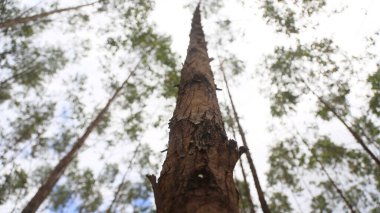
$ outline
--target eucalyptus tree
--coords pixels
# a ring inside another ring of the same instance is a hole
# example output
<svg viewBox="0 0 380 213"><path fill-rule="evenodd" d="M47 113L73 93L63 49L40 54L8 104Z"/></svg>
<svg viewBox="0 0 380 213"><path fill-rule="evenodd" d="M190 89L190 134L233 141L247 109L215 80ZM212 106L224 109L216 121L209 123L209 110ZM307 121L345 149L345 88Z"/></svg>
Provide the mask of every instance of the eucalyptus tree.
<svg viewBox="0 0 380 213"><path fill-rule="evenodd" d="M376 69L374 65L378 60L377 53L351 54L344 51L337 45L333 38L321 37L317 34L312 35L313 41L306 41L302 33L310 33L322 23L318 23L317 15L335 15L344 11L344 7L331 9L328 1L301 1L287 2L272 0L262 2L263 15L269 24L275 24L277 32L286 34L290 43L278 45L265 59L263 72L258 72L268 83L265 87L271 102L271 112L273 116L282 118L280 126L274 128L278 130L292 122L292 116L297 115L305 117L304 109L308 109L307 115L309 119L304 119L305 123L317 125L320 132L327 132L336 136L337 132L325 127L333 125L342 127L346 132L338 132L345 137L344 143L335 137L320 136L327 133L307 134L310 129L301 131L304 127L296 126L302 134L303 141L298 139L283 146L277 145L271 151L271 157L269 162L273 168L268 174L268 181L272 187L282 181L281 186L299 194L309 193L312 201L311 207L314 213L320 210L332 211L342 207L349 211L376 211L376 201L372 197L378 193L377 185L379 173L378 137L379 120L376 114L377 103L376 98ZM309 182L301 184L303 179L309 181L310 173L323 173L324 177L317 180L313 180L311 190L306 189ZM314 141L310 153L307 147L299 148L304 141ZM368 165L373 169L367 168L360 172L355 170L357 164ZM376 47L375 39L370 38L370 47ZM357 142L358 147L351 142ZM305 167L307 161L311 162ZM316 191L321 194L315 195Z"/></svg>
<svg viewBox="0 0 380 213"><path fill-rule="evenodd" d="M270 167L269 171L267 175L270 187L274 189L279 190L286 188L293 192L294 198L306 200L310 205L310 209L317 212L321 209L338 210L338 209L351 212L366 212L370 211L375 212L378 210L378 202L376 198L379 192L373 189L375 179L372 175L375 169L366 155L357 150L344 148L343 146L334 144L328 136L322 136L314 140L308 140L299 134L280 141L271 147L271 153L269 161ZM366 166L358 168L358 164ZM288 192L282 195L287 196Z"/></svg>
<svg viewBox="0 0 380 213"><path fill-rule="evenodd" d="M96 116L89 124L83 134L75 143L72 147L70 151L63 157L50 173L45 182L38 190L37 192L29 202L23 210L24 213L31 212L35 212L50 193L68 166L72 161L80 149L84 144L88 137L100 123L107 112L108 112L109 108L120 94L128 82L129 78L134 74L135 70L132 70L130 74L126 80L118 87L117 87L115 91L106 104Z"/></svg>
<svg viewBox="0 0 380 213"><path fill-rule="evenodd" d="M224 129L223 122L216 96L216 88L209 63L205 38L201 23L199 3L194 12L187 56L182 70L176 107L169 125L170 130L167 154L158 182L153 174L148 176L153 188L157 208L158 212L232 212L238 212L238 197L233 178L233 169L241 153L238 151L236 141L228 140Z"/></svg>
<svg viewBox="0 0 380 213"><path fill-rule="evenodd" d="M212 20L216 19L215 23L216 27L209 34L210 39L208 42L208 46L213 52L216 56L210 59L216 70L220 70L214 73L218 92L222 93L221 91L226 89L229 94L230 92L226 82L226 76L232 80L236 79L241 74L245 71L245 64L242 60L238 59L237 55L229 50L229 45L233 46L234 43L240 35L234 32L234 21L232 21L224 15L219 13L219 10L223 8L223 2L214 3L210 0L209 5L203 5L204 10L209 10L209 12L202 12ZM257 208L254 203L251 195L250 184L247 178L249 174L244 168L243 159L240 159L239 164L243 178L241 181L236 175L235 180L237 186L238 186L240 198L240 212L255 212L255 208ZM222 115L227 128L227 133L233 134L233 139L236 140L237 123L231 112L229 105L230 102L228 98L223 101L227 103L220 102ZM247 144L242 144L248 148ZM241 133L239 130L239 136ZM224 89L218 88L223 87Z"/></svg>
<svg viewBox="0 0 380 213"><path fill-rule="evenodd" d="M286 49L282 47L276 47L274 55L267 57L266 66L270 71L269 76L270 81L276 88L272 94L272 107L271 105L272 114L276 116L281 116L294 108L301 98L310 94L314 96L317 102L318 108L315 113L317 117L328 121L335 118L343 125L356 141L363 149L376 163L380 168L380 161L368 144L373 144L375 141L366 141L368 137L358 131L350 122L350 120L355 120L352 115L348 100L353 75L349 75L350 73L354 74L355 70L350 66L350 62L343 58L342 62L333 60L339 56L338 51L338 47L334 46L331 40L327 39L315 42L309 45L304 45L298 44L295 49L292 48Z"/></svg>
<svg viewBox="0 0 380 213"><path fill-rule="evenodd" d="M58 209L67 208L69 202L79 203L78 206L70 206L78 210L91 211L100 210L104 201L106 205L109 200L103 198L104 189L109 190L113 189L112 183L118 184L121 174L115 173L117 179L103 178L91 167L82 165L88 163L75 156L80 143L89 142L94 146L94 141L105 139L100 143L95 143L109 151L116 151L112 147L126 146L119 141L135 141L139 139L144 126L144 108L149 97L156 92L164 92L162 77L165 71L168 75L176 69L176 58L170 49L170 38L156 33L153 25L145 20L153 7L153 1L142 1L131 2L109 1L102 10L98 11L101 16L106 10L109 18L102 20L112 23L99 26L89 20L84 28L90 32L101 35L96 40L88 40L96 50L96 57L101 58L97 66L91 73L97 73L100 88L103 83L106 89L97 90L97 95L114 93L122 84L119 79L126 78L127 70L131 70L136 63L136 71L133 71L129 82L123 84L124 92L118 92L119 99L108 104L106 108L111 107L109 111L95 109L104 101L97 97L95 102L91 101L91 89L89 89L91 74L87 72L74 72L70 69L66 72L55 72L52 78L40 77L38 94L31 94L35 90L29 90L27 100L23 100L18 96L12 96L19 88L16 81L9 80L5 83L13 86L7 99L1 107L15 111L18 118L14 119L10 113L9 122L3 125L6 131L1 132L5 146L17 150L8 152L4 157L5 165L1 172L5 176L0 179L1 191L1 205L7 209L11 206L11 202L16 200L14 206L16 211L25 205L25 201L35 189L35 186L43 185L48 179L49 173L54 171L51 163L56 162L70 152L71 147L75 149L66 159L65 164L60 171L64 178L60 180L56 186L50 184L47 191L52 191L52 195L42 208ZM54 63L60 63L60 58L52 54L50 59L40 65L53 69ZM129 200L136 200L140 195L151 196L147 189L143 194L127 194L125 187L122 192L123 196L133 196ZM21 135L22 146L16 147L12 146L12 141L17 135ZM25 126L24 130L7 128L14 124ZM31 171L26 170L26 161L35 163ZM14 32L22 25L17 25L4 33ZM90 119L98 117L85 131ZM73 60L73 52L77 48L72 48L68 55ZM130 187L137 187L138 183L134 180ZM23 110L33 116L29 120ZM119 209L122 203L118 202L114 208ZM92 13L90 17L96 17L99 13ZM80 137L81 131L85 132L84 137ZM152 153L149 149L141 153ZM37 197L43 202L43 195ZM120 167L121 161L113 168ZM76 57L74 63L81 62ZM21 134L11 134L18 130ZM69 168L67 172L63 173L65 167ZM85 145L84 150L92 149ZM25 53L31 48L24 48ZM105 152L100 155L111 155ZM92 130L90 138L86 138ZM59 90L54 84L60 85ZM74 53L79 55L85 52ZM80 142L75 145L76 139ZM123 205L128 208L128 203ZM64 46L70 46L69 42ZM92 52L87 50L88 55ZM57 71L64 67L60 66Z"/></svg>
<svg viewBox="0 0 380 213"><path fill-rule="evenodd" d="M46 143L47 139L44 135L54 115L56 103L51 100L45 100L42 95L45 91L44 82L52 77L68 63L65 53L60 47L46 45L42 46L34 43L34 39L39 36L45 26L45 23L38 23L32 27L28 25L20 25L14 28L10 29L5 28L0 31L1 42L0 43L0 71L2 74L0 80L0 106L2 114L2 119L0 124L1 158L0 156L1 172L6 178L1 179L1 205L14 195L18 198L23 197L27 192L28 181L23 181L22 184L13 185L12 182L19 180L20 177L28 177L28 171L15 163L15 159L29 152L34 156L37 154L38 144L33 144L33 141L42 144ZM2 1L0 19L5 20L13 15L21 13L22 9L18 8L16 2ZM26 174L26 176L21 176L18 174Z"/></svg>

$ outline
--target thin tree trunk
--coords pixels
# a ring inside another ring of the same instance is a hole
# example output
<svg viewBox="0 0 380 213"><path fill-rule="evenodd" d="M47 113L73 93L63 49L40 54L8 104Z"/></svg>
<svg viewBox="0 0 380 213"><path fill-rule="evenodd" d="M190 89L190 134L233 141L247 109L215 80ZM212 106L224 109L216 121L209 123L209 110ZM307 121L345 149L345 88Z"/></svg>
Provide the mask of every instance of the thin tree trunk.
<svg viewBox="0 0 380 213"><path fill-rule="evenodd" d="M367 154L369 154L372 159L376 162L377 166L379 166L380 168L380 159L376 157L376 156L369 148L359 134L342 118L330 104L325 101L321 97L317 96L317 97L322 104L326 106L334 115L347 129L356 140L362 147Z"/></svg>
<svg viewBox="0 0 380 213"><path fill-rule="evenodd" d="M247 180L247 176L245 171L244 166L242 162L242 159L240 159L239 162L241 170L243 176L244 186L244 191L245 195L248 200L250 208L250 211L251 213L255 213L255 207L251 196L251 192L249 184ZM236 134L234 126L230 126L232 130L233 137L236 141ZM227 111L229 117L230 115L230 111L228 106L227 105Z"/></svg>
<svg viewBox="0 0 380 213"><path fill-rule="evenodd" d="M1 23L0 24L0 29L4 28L8 28L19 24L23 24L31 21L35 21L51 15L67 11L70 11L80 9L80 8L90 6L95 4L99 2L97 0L96 2L85 4L73 7L58 9L34 15L25 17L18 17L13 19L7 20Z"/></svg>
<svg viewBox="0 0 380 213"><path fill-rule="evenodd" d="M237 161L240 157L236 141L227 139L223 122L216 95L216 89L209 61L204 33L201 24L199 4L194 12L187 56L182 70L176 107L169 125L170 131L167 155L157 183L155 175L146 175L152 184L158 213L178 212L185 213L238 213L239 198L233 178L233 170Z"/></svg>
<svg viewBox="0 0 380 213"><path fill-rule="evenodd" d="M247 148L246 156L252 173L255 185L258 195L261 206L262 209L264 213L270 213L270 211L265 198L264 193L261 187L257 172L252 159L250 151ZM224 70L223 66L224 65L220 64L220 69L223 75L224 80L228 94L233 113L236 123L238 127L238 131L241 137L244 146L248 148L248 144L246 140L245 134L240 123L240 122L232 97Z"/></svg>
<svg viewBox="0 0 380 213"><path fill-rule="evenodd" d="M122 179L115 192L114 193L113 199L110 204L105 213L112 213L112 211L114 206L118 201L121 193L125 184L128 173L132 166L133 162L135 159L138 151L141 145L141 142L139 142L135 149L133 153L133 155L129 162L129 164L126 170L123 175Z"/></svg>
<svg viewBox="0 0 380 213"><path fill-rule="evenodd" d="M90 123L83 134L76 142L68 153L64 156L50 173L49 176L45 182L39 189L23 210L22 213L32 213L36 212L39 207L46 198L50 193L55 185L63 174L68 165L69 165L76 155L78 151L83 145L88 137L91 133L97 126L102 119L104 115L108 110L110 106L114 101L120 93L121 91L128 82L130 77L134 74L135 71L132 71L125 81L123 82L121 86L116 89L112 97L108 101L101 111L97 115L94 120Z"/></svg>
<svg viewBox="0 0 380 213"><path fill-rule="evenodd" d="M250 210L251 213L255 213L255 209L250 192L250 189L249 184L247 180L246 174L242 161L242 159L240 159L239 162L241 169L243 177L244 185L245 195L247 199L249 204Z"/></svg>
<svg viewBox="0 0 380 213"><path fill-rule="evenodd" d="M356 212L353 206L346 197L343 192L338 186L335 182L333 178L331 177L323 164L319 159L312 151L305 139L301 137L300 133L297 133L306 147L307 147L313 158L317 161L320 166L322 170L328 178L330 182L333 186L334 188L345 203L348 208L349 208L351 213L356 213Z"/></svg>
<svg viewBox="0 0 380 213"><path fill-rule="evenodd" d="M326 101L312 90L305 80L303 78L302 82L303 81L305 85L314 96L331 112L332 112L335 117L342 123L354 138L362 147L367 154L374 160L379 167L380 169L380 160L370 149L366 144L360 135L346 122L342 116L340 116L333 106L332 106Z"/></svg>

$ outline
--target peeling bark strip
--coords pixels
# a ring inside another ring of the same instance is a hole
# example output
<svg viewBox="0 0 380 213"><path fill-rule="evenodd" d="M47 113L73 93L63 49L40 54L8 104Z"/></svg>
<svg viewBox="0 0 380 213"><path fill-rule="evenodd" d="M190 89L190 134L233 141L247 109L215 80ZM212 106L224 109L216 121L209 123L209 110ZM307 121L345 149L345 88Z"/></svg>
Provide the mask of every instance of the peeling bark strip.
<svg viewBox="0 0 380 213"><path fill-rule="evenodd" d="M233 169L240 156L236 142L227 138L216 95L214 79L209 62L204 34L201 24L199 4L194 12L187 55L182 71L176 107L169 125L170 131L167 155L158 181L154 175L148 175L149 180L152 184L158 213L179 212L184 213L188 212L227 213L237 213L239 200L233 177Z"/></svg>

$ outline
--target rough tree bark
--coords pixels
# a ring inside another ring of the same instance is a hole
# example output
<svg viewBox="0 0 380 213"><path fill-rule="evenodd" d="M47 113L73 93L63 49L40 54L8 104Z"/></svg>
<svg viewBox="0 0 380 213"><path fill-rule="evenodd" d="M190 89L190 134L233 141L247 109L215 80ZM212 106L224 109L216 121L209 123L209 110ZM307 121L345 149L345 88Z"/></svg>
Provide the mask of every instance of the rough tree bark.
<svg viewBox="0 0 380 213"><path fill-rule="evenodd" d="M12 19L10 19L0 23L0 29L4 28L8 28L19 24L23 24L31 21L35 21L45 17L49 16L53 14L61 13L67 11L77 10L78 9L96 4L98 1L96 2L90 3L77 6L73 7L58 9L34 15L25 17L19 17Z"/></svg>
<svg viewBox="0 0 380 213"><path fill-rule="evenodd" d="M254 163L251 154L249 150L247 149L246 155L253 178L256 189L258 195L262 210L265 213L270 213L270 210L266 201L265 196L260 183ZM230 92L228 82L225 74L224 69L222 64L220 64L220 69L223 75L223 77L227 90L231 106L233 111L234 119L237 125L238 131L241 137L244 146L248 148L248 144L246 140L245 134L242 127L240 123L240 120Z"/></svg>
<svg viewBox="0 0 380 213"><path fill-rule="evenodd" d="M111 105L115 100L128 82L129 78L134 74L134 70L122 84L121 86L117 88L112 96L103 108L97 115L94 120L90 123L83 134L76 142L68 153L64 156L50 173L44 184L40 187L36 193L23 210L22 213L32 213L36 212L39 207L46 198L50 193L55 185L63 174L68 165L72 162L78 151L84 144L86 140L91 133L96 127L103 118L104 115L108 110Z"/></svg>
<svg viewBox="0 0 380 213"><path fill-rule="evenodd" d="M201 23L199 4L193 14L192 27L190 34L190 41L187 52L187 56L182 70L176 107L169 125L170 131L167 155L157 183L155 175L147 175L153 187L156 205L158 213L177 212L186 213L201 212L214 213L237 213L239 197L233 178L233 169L240 155L244 151L243 147L238 151L236 142L227 138L216 94L216 88L208 57L206 43Z"/></svg>

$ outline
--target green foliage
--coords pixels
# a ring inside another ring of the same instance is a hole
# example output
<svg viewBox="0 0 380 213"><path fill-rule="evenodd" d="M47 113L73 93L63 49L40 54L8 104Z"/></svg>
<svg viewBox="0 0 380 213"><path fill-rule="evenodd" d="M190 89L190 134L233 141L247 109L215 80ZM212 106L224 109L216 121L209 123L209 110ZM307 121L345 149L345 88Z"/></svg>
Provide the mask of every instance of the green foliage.
<svg viewBox="0 0 380 213"><path fill-rule="evenodd" d="M305 155L301 151L299 147L293 138L284 140L278 143L270 149L270 155L268 161L270 165L269 171L267 174L267 178L269 185L273 186L279 183L281 183L291 188L296 191L299 191L303 189L299 185L299 181L297 173L298 168L304 165L305 161Z"/></svg>
<svg viewBox="0 0 380 213"><path fill-rule="evenodd" d="M139 138L143 130L142 126L143 118L142 111L137 111L139 112L132 113L125 119L123 119L124 126L124 130L127 134L131 141L137 141Z"/></svg>
<svg viewBox="0 0 380 213"><path fill-rule="evenodd" d="M77 169L75 170L71 170L67 175L67 179L65 184L55 186L51 195L50 196L51 208L56 211L58 210L63 211L67 208L70 202L74 201L79 201L79 205L77 207L78 211L91 212L96 212L101 205L103 201L102 195L97 188L96 180L91 170L87 169L81 171L76 167L71 167L71 169Z"/></svg>
<svg viewBox="0 0 380 213"><path fill-rule="evenodd" d="M245 182L235 179L235 184L238 190L239 194L239 207L241 212L250 212L250 197L247 197L246 190Z"/></svg>
<svg viewBox="0 0 380 213"><path fill-rule="evenodd" d="M369 158L368 155L357 150L351 150L347 152L346 151L346 155L345 160L346 160L351 173L356 175L359 176L364 176L372 174L373 174L377 175L374 173L375 168L372 162L372 159Z"/></svg>
<svg viewBox="0 0 380 213"><path fill-rule="evenodd" d="M44 166L33 167L30 176L23 187L33 192L47 177L54 163L67 153L73 144L86 128L91 118L96 115L91 113L98 102L104 102L103 97L96 97L99 87L88 84L100 80L99 85L106 79L105 85L118 85L125 72L134 72L120 98L112 105L111 109L96 128L98 135L91 135L88 140L96 140L95 146L105 147L104 152L112 150L112 146L123 147L131 141L137 141L141 137L146 120L145 103L151 95L161 93L169 97L174 94L168 83L178 83L179 79L176 55L171 51L171 37L157 33L154 25L148 21L150 13L154 6L154 1L138 0L131 1L117 0L101 1L101 7L96 12L76 11L71 14L60 14L49 22L40 21L1 30L2 41L0 55L1 76L0 81L0 107L10 113L5 116L4 123L7 131L1 131L0 140L6 144L1 147L1 165L11 166L12 161L47 162ZM69 169L54 188L47 204L49 210L65 212L74 205L78 212L95 212L108 204L109 199L102 199L105 191L109 193L114 185L120 183L119 170L121 163L107 163L106 169L96 176L93 168L80 169L73 161L74 166ZM150 200L152 196L150 184L135 179L124 193L129 203L119 202L115 208L120 209L132 205L137 212L150 211L153 205L150 201L144 206L139 205L140 200ZM51 24L56 33L71 37L75 44L67 43L60 47L58 42L52 46L45 44L43 28L49 31L47 23ZM136 156L136 168L140 164L140 171L157 171L157 166L152 163L152 151L142 147L141 154ZM24 10L18 3L1 2L2 10L0 17L4 20L14 17ZM10 190L17 189L17 193L8 193L1 198L3 203L21 200L25 204L25 198L29 198L31 194L21 194L15 185L8 185ZM92 48L98 48L90 54L94 63L89 67L81 68L81 57ZM43 10L48 11L47 5L35 5L27 12L33 14ZM93 151L91 160L100 165L105 161L97 161L98 153ZM106 45L99 47L99 41L105 41L109 38ZM107 93L112 94L115 88L110 86ZM15 204L17 212L21 207L20 202ZM133 71L132 64L137 64L137 68ZM76 30L87 31L86 33L77 33ZM83 151L90 150L94 147L86 147ZM86 44L83 48L74 46ZM101 24L93 22L101 19ZM96 63L96 56L101 59ZM86 81L88 75L91 81ZM84 161L85 165L92 164Z"/></svg>
<svg viewBox="0 0 380 213"><path fill-rule="evenodd" d="M380 117L380 65L377 65L377 71L368 77L367 81L370 83L373 93L373 95L370 100L369 105L370 110L376 115L379 117Z"/></svg>
<svg viewBox="0 0 380 213"><path fill-rule="evenodd" d="M299 21L301 19L307 19L316 13L318 13L326 4L326 0L312 0L294 1L270 0L266 0L262 2L261 8L263 11L263 16L269 24L273 24L277 27L275 31L285 33L289 35L299 33L301 27Z"/></svg>
<svg viewBox="0 0 380 213"><path fill-rule="evenodd" d="M110 164L106 164L104 172L99 175L98 181L101 183L113 183L115 180L116 176L119 172L118 164L114 163Z"/></svg>
<svg viewBox="0 0 380 213"><path fill-rule="evenodd" d="M298 96L295 95L289 91L286 91L282 92L278 92L275 94L274 99L271 106L271 114L274 116L280 117L284 115L288 112L295 109L294 108L293 105L294 105L298 102L297 101Z"/></svg>
<svg viewBox="0 0 380 213"><path fill-rule="evenodd" d="M327 136L323 136L312 146L311 151L315 157L319 159L324 165L336 165L340 163L344 160L346 153L347 152L345 148L341 146L339 146L332 142ZM314 160L310 160L308 166L312 168L316 166L316 161Z"/></svg>
<svg viewBox="0 0 380 213"><path fill-rule="evenodd" d="M1 69L5 74L0 82L0 93L1 94L0 102L4 101L7 99L18 97L11 93L11 88L17 88L17 85L23 86L25 89L24 93L33 88L40 87L46 78L55 74L56 72L64 67L67 61L62 50L58 48L51 48L43 49L32 47L24 43L19 47L12 48L12 54L9 53L2 62L3 64Z"/></svg>
<svg viewBox="0 0 380 213"><path fill-rule="evenodd" d="M369 106L372 111L375 115L380 116L380 93L375 93L371 99L369 103Z"/></svg>
<svg viewBox="0 0 380 213"><path fill-rule="evenodd" d="M328 103L328 107L325 103L321 102L318 103L318 107L319 107L316 113L317 115L318 116L324 120L331 120L333 116L335 116L331 109L331 107L332 107L335 113L342 117L348 115L349 111L349 107L348 103L347 98L350 92L349 85L346 83L340 84L337 90L337 93L332 93L327 96L323 97L325 102Z"/></svg>
<svg viewBox="0 0 380 213"><path fill-rule="evenodd" d="M227 56L223 58L223 66L225 70L228 70L228 74L229 72L231 76L235 76L241 74L246 68L245 63L241 60L238 57L238 56L232 53L228 53L228 55Z"/></svg>
<svg viewBox="0 0 380 213"><path fill-rule="evenodd" d="M319 196L313 197L311 205L312 211L310 212L315 213L331 213L332 211L325 197L321 194Z"/></svg>
<svg viewBox="0 0 380 213"><path fill-rule="evenodd" d="M30 139L34 136L38 137L40 140L45 128L44 127L49 121L52 117L54 112L55 107L55 103L46 103L46 105L35 104L27 105L26 104L25 108L20 110L20 112L23 116L18 117L13 121L9 124L14 128L14 132L11 133L14 143L19 143Z"/></svg>
<svg viewBox="0 0 380 213"><path fill-rule="evenodd" d="M110 115L111 113L109 111L105 113L102 118L100 122L96 127L96 132L100 135L104 133L106 129L106 128L110 126L110 119L111 119Z"/></svg>
<svg viewBox="0 0 380 213"><path fill-rule="evenodd" d="M5 174L0 180L0 204L3 204L8 198L11 195L18 191L25 190L26 184L27 186L28 176L25 170L21 169L16 169L9 174Z"/></svg>
<svg viewBox="0 0 380 213"><path fill-rule="evenodd" d="M67 204L71 198L72 194L72 193L68 188L66 185L60 185L56 187L55 188L51 194L51 198L52 208L54 211L62 210L69 204Z"/></svg>
<svg viewBox="0 0 380 213"><path fill-rule="evenodd" d="M290 204L288 200L288 196L280 192L275 192L271 195L270 199L269 208L273 213L282 213L293 212L293 209Z"/></svg>
<svg viewBox="0 0 380 213"><path fill-rule="evenodd" d="M333 45L332 41L328 39L323 39L307 45L302 45L298 43L295 48L276 47L273 55L269 55L266 59L265 63L268 70L267 76L275 89L270 90L271 106L271 111L273 116L280 117L286 115L289 111L294 111L296 106L300 99L310 93L317 96L316 90L328 88L331 93L324 97L325 101L334 107L338 113L343 115L347 114L348 107L346 101L346 97L350 92L348 83L335 84L333 81L323 81L323 84L319 84L322 80L335 75L339 68L338 64L332 58L337 52L337 47ZM316 113L324 119L328 119L332 111L326 107L323 103L319 103L319 108Z"/></svg>

